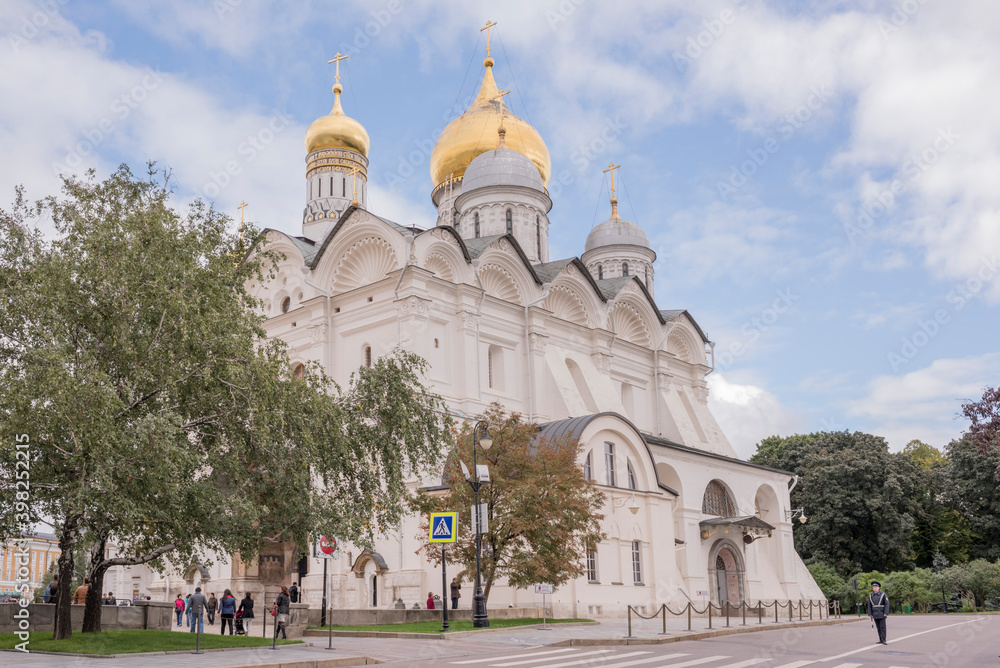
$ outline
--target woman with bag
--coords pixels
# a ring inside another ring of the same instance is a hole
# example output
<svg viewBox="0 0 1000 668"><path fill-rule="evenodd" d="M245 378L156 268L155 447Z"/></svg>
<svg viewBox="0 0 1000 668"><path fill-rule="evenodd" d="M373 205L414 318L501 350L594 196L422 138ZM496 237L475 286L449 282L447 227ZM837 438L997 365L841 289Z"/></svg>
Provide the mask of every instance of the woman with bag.
<svg viewBox="0 0 1000 668"><path fill-rule="evenodd" d="M276 599L271 612L273 616L276 616L277 626L275 630L275 637L277 635L279 628L283 639L287 639L286 626L290 610L290 597L288 588L282 584L281 590Z"/></svg>
<svg viewBox="0 0 1000 668"><path fill-rule="evenodd" d="M233 621L236 610L236 600L232 595L230 589L225 589L223 596L219 603L219 612L221 621L221 625L220 629L221 635L225 635L226 628L228 621L229 632L230 636L234 634L234 625Z"/></svg>

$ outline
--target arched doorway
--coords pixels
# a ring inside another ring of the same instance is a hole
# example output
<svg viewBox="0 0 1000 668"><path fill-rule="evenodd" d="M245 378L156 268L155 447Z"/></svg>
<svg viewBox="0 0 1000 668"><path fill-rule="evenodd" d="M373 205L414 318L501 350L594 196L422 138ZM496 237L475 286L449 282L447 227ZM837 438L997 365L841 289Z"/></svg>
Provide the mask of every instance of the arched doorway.
<svg viewBox="0 0 1000 668"><path fill-rule="evenodd" d="M744 599L744 568L739 549L725 541L719 541L712 550L709 571L710 581L715 591L713 597L718 605L727 602L735 606L740 604Z"/></svg>
<svg viewBox="0 0 1000 668"><path fill-rule="evenodd" d="M378 607L378 576L374 574L371 577L371 607Z"/></svg>

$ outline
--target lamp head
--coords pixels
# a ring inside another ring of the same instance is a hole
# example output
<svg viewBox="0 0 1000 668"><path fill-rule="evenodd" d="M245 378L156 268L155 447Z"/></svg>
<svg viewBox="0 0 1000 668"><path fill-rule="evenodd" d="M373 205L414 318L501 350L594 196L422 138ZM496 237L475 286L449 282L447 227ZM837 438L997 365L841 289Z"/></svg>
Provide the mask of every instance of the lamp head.
<svg viewBox="0 0 1000 668"><path fill-rule="evenodd" d="M801 515L799 518L799 520L801 524L805 524L807 521L807 519L805 515Z"/></svg>
<svg viewBox="0 0 1000 668"><path fill-rule="evenodd" d="M634 515L638 513L640 507L636 500L633 497L632 501L629 507L630 512Z"/></svg>
<svg viewBox="0 0 1000 668"><path fill-rule="evenodd" d="M479 440L479 444L483 449L484 451L488 451L491 447L493 443L493 440L485 427L483 434Z"/></svg>

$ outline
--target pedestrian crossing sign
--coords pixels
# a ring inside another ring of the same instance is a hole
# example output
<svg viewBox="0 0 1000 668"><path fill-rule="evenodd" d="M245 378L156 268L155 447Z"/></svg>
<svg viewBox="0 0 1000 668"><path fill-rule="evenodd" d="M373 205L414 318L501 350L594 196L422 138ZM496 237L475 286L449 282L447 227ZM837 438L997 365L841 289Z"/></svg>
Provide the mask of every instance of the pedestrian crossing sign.
<svg viewBox="0 0 1000 668"><path fill-rule="evenodd" d="M457 513L431 513L429 527L429 542L434 543L447 543L456 541L457 517Z"/></svg>

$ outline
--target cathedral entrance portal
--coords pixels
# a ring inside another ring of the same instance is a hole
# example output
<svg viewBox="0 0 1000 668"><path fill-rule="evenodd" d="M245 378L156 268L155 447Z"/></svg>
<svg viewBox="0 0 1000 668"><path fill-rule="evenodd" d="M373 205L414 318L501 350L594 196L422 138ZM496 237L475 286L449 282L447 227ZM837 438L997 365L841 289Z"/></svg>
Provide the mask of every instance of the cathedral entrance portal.
<svg viewBox="0 0 1000 668"><path fill-rule="evenodd" d="M726 602L734 606L739 605L744 599L744 571L739 551L720 540L712 551L709 571L710 581L715 589L715 600L719 606Z"/></svg>

